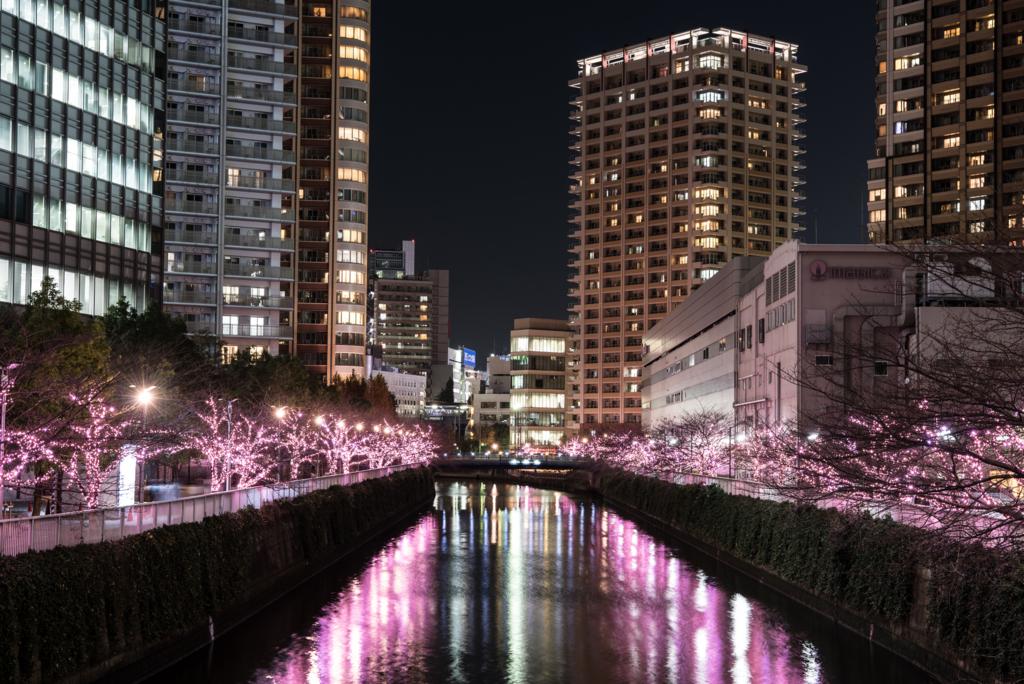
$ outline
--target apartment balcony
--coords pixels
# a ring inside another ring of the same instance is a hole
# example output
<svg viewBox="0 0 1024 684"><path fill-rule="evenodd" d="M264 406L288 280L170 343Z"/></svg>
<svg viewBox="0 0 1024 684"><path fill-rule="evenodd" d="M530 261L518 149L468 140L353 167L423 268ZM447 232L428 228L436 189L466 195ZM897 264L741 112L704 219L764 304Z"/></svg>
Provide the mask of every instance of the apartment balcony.
<svg viewBox="0 0 1024 684"><path fill-rule="evenodd" d="M210 321L186 321L186 332L192 334L216 335L216 327L214 322Z"/></svg>
<svg viewBox="0 0 1024 684"><path fill-rule="evenodd" d="M298 17L298 10L296 4L287 4L275 2L271 0L229 0L228 4L230 8L283 16L290 17Z"/></svg>
<svg viewBox="0 0 1024 684"><path fill-rule="evenodd" d="M195 154L214 155L219 155L219 145L215 143L189 141L178 138L169 138L166 143L166 149L170 152L178 152Z"/></svg>
<svg viewBox="0 0 1024 684"><path fill-rule="evenodd" d="M250 177L241 176L230 178L226 187L250 190L257 190L287 192L292 193L296 191L295 181L291 179L280 178Z"/></svg>
<svg viewBox="0 0 1024 684"><path fill-rule="evenodd" d="M293 280L293 268L287 267L266 266L260 265L249 265L230 263L224 263L224 275L233 277L278 280Z"/></svg>
<svg viewBox="0 0 1024 684"><path fill-rule="evenodd" d="M189 304L209 306L216 306L216 298L213 292L196 292L173 290L165 290L163 296L163 302L170 304Z"/></svg>
<svg viewBox="0 0 1024 684"><path fill-rule="evenodd" d="M209 111L195 112L179 107L175 109L168 109L166 113L166 117L169 122L181 122L205 124L217 126L220 122L220 113Z"/></svg>
<svg viewBox="0 0 1024 684"><path fill-rule="evenodd" d="M218 83L205 80L201 81L179 78L177 79L167 79L166 84L168 92L179 92L195 94L220 95L220 84Z"/></svg>
<svg viewBox="0 0 1024 684"><path fill-rule="evenodd" d="M226 202L224 212L226 216L267 220L271 221L294 222L295 218L295 209L279 207L250 206Z"/></svg>
<svg viewBox="0 0 1024 684"><path fill-rule="evenodd" d="M165 169L164 174L164 180L168 182L173 182L219 186L221 182L217 173L198 172L175 168L176 169Z"/></svg>
<svg viewBox="0 0 1024 684"><path fill-rule="evenodd" d="M175 199L165 199L164 205L165 211L170 212L207 215L216 216L218 213L218 205L214 203L188 201Z"/></svg>
<svg viewBox="0 0 1024 684"><path fill-rule="evenodd" d="M191 261L175 261L171 262L167 262L165 270L167 273L184 274L213 275L217 275L217 267L215 263Z"/></svg>
<svg viewBox="0 0 1024 684"><path fill-rule="evenodd" d="M247 294L223 294L223 304L227 306L284 309L291 309L293 302L291 297L246 295Z"/></svg>
<svg viewBox="0 0 1024 684"><path fill-rule="evenodd" d="M227 60L228 68L269 73L281 75L288 75L295 76L297 73L297 65L293 63L280 62L270 59L262 58L246 57L229 54Z"/></svg>
<svg viewBox="0 0 1024 684"><path fill-rule="evenodd" d="M222 326L222 335L226 337L269 338L281 338L290 339L292 336L292 326L248 324L232 324L224 323Z"/></svg>
<svg viewBox="0 0 1024 684"><path fill-rule="evenodd" d="M209 36L219 36L221 33L221 27L220 23L208 22L193 22L183 18L177 19L168 19L166 23L168 31L178 31Z"/></svg>
<svg viewBox="0 0 1024 684"><path fill-rule="evenodd" d="M226 156L246 159L252 159L290 163L295 163L295 153L292 151L282 150L278 150L267 147L232 145L225 145L225 152Z"/></svg>
<svg viewBox="0 0 1024 684"><path fill-rule="evenodd" d="M215 51L205 50L186 50L179 49L173 46L168 46L167 53L167 60L172 61L184 62L193 64L216 65L221 65L221 55Z"/></svg>
<svg viewBox="0 0 1024 684"><path fill-rule="evenodd" d="M298 36L294 34L289 34L228 26L228 35L229 38L254 42L262 44L270 43L270 44L294 47L298 44ZM171 27L171 22L167 22L170 29Z"/></svg>
<svg viewBox="0 0 1024 684"><path fill-rule="evenodd" d="M226 246L267 250L280 250L289 251L294 248L294 240L288 239L242 234L235 234L230 232L225 235L224 242Z"/></svg>
<svg viewBox="0 0 1024 684"><path fill-rule="evenodd" d="M285 133L292 134L296 133L296 127L294 122L276 120L268 118L256 117L245 117L228 115L226 119L226 123L229 128L248 129L252 129Z"/></svg>
<svg viewBox="0 0 1024 684"><path fill-rule="evenodd" d="M247 99L262 103L278 103L295 105L296 101L296 93L245 86L233 85L229 84L227 90L227 97L238 99Z"/></svg>
<svg viewBox="0 0 1024 684"><path fill-rule="evenodd" d="M217 234L212 232L189 231L179 230L165 230L163 236L165 242L170 243L212 245L217 244Z"/></svg>

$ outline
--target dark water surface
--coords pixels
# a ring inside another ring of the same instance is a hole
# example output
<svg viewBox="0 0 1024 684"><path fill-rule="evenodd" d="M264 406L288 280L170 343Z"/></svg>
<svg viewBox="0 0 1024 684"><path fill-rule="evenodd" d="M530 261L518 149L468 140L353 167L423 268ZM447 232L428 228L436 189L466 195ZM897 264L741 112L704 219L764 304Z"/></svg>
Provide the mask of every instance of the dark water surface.
<svg viewBox="0 0 1024 684"><path fill-rule="evenodd" d="M371 556L365 556L316 579L205 650L151 681L301 684L365 682L508 682L512 683L725 682L895 682L911 684L930 680L915 668L736 573L716 567L588 499L523 486L440 482L434 508Z"/></svg>

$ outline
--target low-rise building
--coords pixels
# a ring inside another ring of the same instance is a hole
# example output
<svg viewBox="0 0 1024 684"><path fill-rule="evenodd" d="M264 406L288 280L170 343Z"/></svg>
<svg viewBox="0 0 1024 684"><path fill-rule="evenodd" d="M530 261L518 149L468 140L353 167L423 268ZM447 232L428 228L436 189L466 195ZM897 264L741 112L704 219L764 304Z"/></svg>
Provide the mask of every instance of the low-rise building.
<svg viewBox="0 0 1024 684"><path fill-rule="evenodd" d="M764 257L741 256L733 258L715 277L704 284L674 310L645 337L641 390L644 428L649 428L687 414L706 411L732 415L736 369L737 310L741 297L761 279Z"/></svg>
<svg viewBox="0 0 1024 684"><path fill-rule="evenodd" d="M514 449L528 445L536 448L555 450L565 439L567 431L567 355L569 350L571 333L568 321L554 319L523 318L515 320L511 336L510 372L511 378L511 444Z"/></svg>
<svg viewBox="0 0 1024 684"><path fill-rule="evenodd" d="M396 411L401 417L419 418L423 413L426 403L426 389L427 379L425 374L418 374L402 372L395 369L386 368L372 371L372 376L380 375L384 380L389 390L396 400Z"/></svg>
<svg viewBox="0 0 1024 684"><path fill-rule="evenodd" d="M962 320L986 301L985 287L973 293L942 274L942 260L960 258L955 251L937 252L926 267L924 258L874 245L815 245L789 241L763 260L733 261L645 337L644 422L648 427L662 420L708 408L731 414L735 436L767 425L788 424L811 434L824 408L839 397L878 396L909 380L890 365L902 355L935 355L934 342L946 326L963 327ZM976 261L971 254L962 254L962 261Z"/></svg>
<svg viewBox="0 0 1024 684"><path fill-rule="evenodd" d="M486 370L474 384L471 403L472 407L472 429L477 439L488 444L497 443L502 446L507 445L511 410L511 391L510 358L506 356L489 355Z"/></svg>

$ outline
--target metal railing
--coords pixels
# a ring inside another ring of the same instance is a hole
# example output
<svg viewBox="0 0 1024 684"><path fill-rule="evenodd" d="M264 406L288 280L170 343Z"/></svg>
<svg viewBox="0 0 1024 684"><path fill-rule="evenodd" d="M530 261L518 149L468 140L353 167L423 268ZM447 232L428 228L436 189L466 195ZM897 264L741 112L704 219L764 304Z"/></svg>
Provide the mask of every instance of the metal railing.
<svg viewBox="0 0 1024 684"><path fill-rule="evenodd" d="M415 466L410 463L371 470L360 471L347 474L321 477L214 493L173 500L54 515L0 520L0 555L14 555L30 551L43 551L57 547L118 540L166 525L197 522L209 517L238 511L247 507L258 508L276 501L291 499L334 486L345 486L371 479L388 476Z"/></svg>

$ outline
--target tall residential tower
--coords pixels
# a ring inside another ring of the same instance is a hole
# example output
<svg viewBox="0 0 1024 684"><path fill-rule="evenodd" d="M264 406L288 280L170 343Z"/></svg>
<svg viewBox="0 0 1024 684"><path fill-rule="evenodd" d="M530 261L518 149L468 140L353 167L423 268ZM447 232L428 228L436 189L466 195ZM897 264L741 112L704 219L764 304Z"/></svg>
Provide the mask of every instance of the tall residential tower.
<svg viewBox="0 0 1024 684"><path fill-rule="evenodd" d="M300 92L300 121L297 348L299 359L326 379L364 374L366 334L370 33L370 0L330 0L323 2L302 1Z"/></svg>
<svg viewBox="0 0 1024 684"><path fill-rule="evenodd" d="M171 0L168 9L167 78L167 144L165 198L166 222L164 304L167 312L183 317L190 331L220 337L226 361L243 349L274 354L291 351L293 334L295 224L298 13L297 6L266 0L209 0L205 2Z"/></svg>
<svg viewBox="0 0 1024 684"><path fill-rule="evenodd" d="M797 60L797 45L723 28L710 30L701 28L581 59L570 113L572 210L570 304L576 357L571 370L573 387L572 421L585 430L601 424L641 424L640 378L643 334L736 255L765 255L800 230L800 126L804 68Z"/></svg>
<svg viewBox="0 0 1024 684"><path fill-rule="evenodd" d="M868 238L874 242L947 241L969 236L986 240L1020 241L1024 228L1024 0L951 0L908 3L897 0L880 0L877 4L876 157L868 162Z"/></svg>

